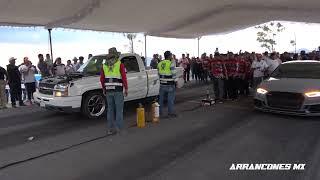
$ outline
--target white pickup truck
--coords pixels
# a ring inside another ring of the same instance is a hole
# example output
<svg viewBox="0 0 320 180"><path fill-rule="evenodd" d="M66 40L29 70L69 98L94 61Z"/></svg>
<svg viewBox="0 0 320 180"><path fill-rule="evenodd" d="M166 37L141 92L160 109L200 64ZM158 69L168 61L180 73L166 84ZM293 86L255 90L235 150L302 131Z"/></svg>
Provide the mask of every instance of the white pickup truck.
<svg viewBox="0 0 320 180"><path fill-rule="evenodd" d="M100 73L102 65L106 60L106 55L98 55L93 57L80 67L80 69L76 73L63 76L51 77L45 78L40 81L38 90L34 94L34 99L36 104L43 108L63 112L81 112L89 118L97 118L103 115L106 110L106 101L101 89L100 78ZM159 80L158 71L154 69L150 70L147 70L140 56L136 54L121 54L120 58L126 67L128 83L128 95L125 99L125 101L129 101L156 97L159 93L160 82ZM183 86L183 69L178 67L177 70L178 84L179 88Z"/></svg>

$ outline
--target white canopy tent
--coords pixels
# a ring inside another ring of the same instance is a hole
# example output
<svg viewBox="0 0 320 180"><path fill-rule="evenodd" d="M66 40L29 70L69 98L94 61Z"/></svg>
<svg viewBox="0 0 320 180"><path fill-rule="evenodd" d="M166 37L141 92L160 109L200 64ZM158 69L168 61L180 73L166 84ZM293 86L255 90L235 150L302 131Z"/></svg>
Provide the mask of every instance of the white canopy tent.
<svg viewBox="0 0 320 180"><path fill-rule="evenodd" d="M100 31L115 32L123 32L142 33L153 36L179 38L198 38L198 47L199 45L199 37L206 35L233 31L274 20L320 23L320 1L318 0L253 0L0 0L0 26L16 26L27 27L42 26L49 30L51 55L52 55L51 34L51 28L65 28Z"/></svg>
<svg viewBox="0 0 320 180"><path fill-rule="evenodd" d="M121 32L139 32L148 35L179 38L195 38L205 35L237 30L272 20L298 21L320 23L320 1L318 0L253 0L0 0L0 25L15 26L43 26L49 29L59 27L65 28L93 30L98 31Z"/></svg>

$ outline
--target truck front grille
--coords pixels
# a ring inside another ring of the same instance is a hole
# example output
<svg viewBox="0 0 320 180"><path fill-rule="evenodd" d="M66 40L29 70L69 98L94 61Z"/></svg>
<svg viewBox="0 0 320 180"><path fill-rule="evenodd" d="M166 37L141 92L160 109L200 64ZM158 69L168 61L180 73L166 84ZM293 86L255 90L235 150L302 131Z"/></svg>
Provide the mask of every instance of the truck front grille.
<svg viewBox="0 0 320 180"><path fill-rule="evenodd" d="M39 93L49 95L53 95L53 91L55 84L41 83L40 81L39 86Z"/></svg>

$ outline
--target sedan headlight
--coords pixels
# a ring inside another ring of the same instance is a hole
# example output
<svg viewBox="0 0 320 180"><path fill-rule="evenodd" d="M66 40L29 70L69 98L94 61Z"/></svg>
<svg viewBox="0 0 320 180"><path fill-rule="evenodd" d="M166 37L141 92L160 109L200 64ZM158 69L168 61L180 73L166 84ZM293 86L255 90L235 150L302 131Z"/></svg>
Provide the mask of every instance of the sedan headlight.
<svg viewBox="0 0 320 180"><path fill-rule="evenodd" d="M65 83L63 84L59 84L55 85L54 90L54 96L57 97L64 97L68 96L68 90L69 84Z"/></svg>
<svg viewBox="0 0 320 180"><path fill-rule="evenodd" d="M306 96L309 97L320 97L320 91L313 91L305 93Z"/></svg>
<svg viewBox="0 0 320 180"><path fill-rule="evenodd" d="M263 95L267 93L268 93L268 91L262 88L258 88L256 92L259 94L263 94Z"/></svg>

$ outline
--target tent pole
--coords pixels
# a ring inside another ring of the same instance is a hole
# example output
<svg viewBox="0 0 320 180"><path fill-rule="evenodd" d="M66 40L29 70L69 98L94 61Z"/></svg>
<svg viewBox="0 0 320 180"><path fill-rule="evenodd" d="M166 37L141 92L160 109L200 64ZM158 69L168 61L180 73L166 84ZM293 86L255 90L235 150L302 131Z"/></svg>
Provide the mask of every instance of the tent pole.
<svg viewBox="0 0 320 180"><path fill-rule="evenodd" d="M198 56L200 59L200 37L197 38L198 42Z"/></svg>
<svg viewBox="0 0 320 180"><path fill-rule="evenodd" d="M147 61L147 35L145 33L145 58Z"/></svg>
<svg viewBox="0 0 320 180"><path fill-rule="evenodd" d="M297 44L296 33L294 33L295 41L295 53L297 53Z"/></svg>
<svg viewBox="0 0 320 180"><path fill-rule="evenodd" d="M52 29L48 29L49 37L50 50L51 56L52 62L53 60L53 56L52 43L52 38L51 33Z"/></svg>

